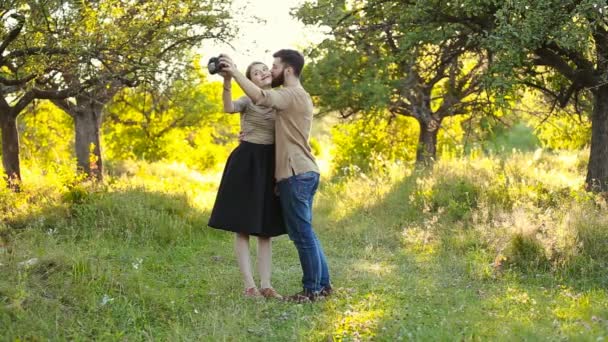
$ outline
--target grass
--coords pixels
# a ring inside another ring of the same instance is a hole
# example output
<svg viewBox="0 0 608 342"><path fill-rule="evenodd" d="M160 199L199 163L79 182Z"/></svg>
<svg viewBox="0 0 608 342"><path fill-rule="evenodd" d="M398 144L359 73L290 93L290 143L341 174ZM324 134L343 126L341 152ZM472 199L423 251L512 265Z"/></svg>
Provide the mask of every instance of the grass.
<svg viewBox="0 0 608 342"><path fill-rule="evenodd" d="M26 174L32 184L19 195L0 191L0 334L3 340L120 340L302 341L495 340L567 340L600 341L608 338L608 227L605 201L580 190L583 178L578 154L552 154L517 154L504 158L440 161L432 171L415 172L404 166L395 166L375 175L356 174L343 178L326 175L315 201L315 226L327 255L337 295L327 300L310 305L247 300L241 296L241 279L234 259L231 234L205 227L220 173L200 174L175 164L116 163L109 168L110 177L106 186L76 185L70 181L43 182L45 178ZM273 283L281 293L298 292L301 273L295 248L285 235L274 240Z"/></svg>

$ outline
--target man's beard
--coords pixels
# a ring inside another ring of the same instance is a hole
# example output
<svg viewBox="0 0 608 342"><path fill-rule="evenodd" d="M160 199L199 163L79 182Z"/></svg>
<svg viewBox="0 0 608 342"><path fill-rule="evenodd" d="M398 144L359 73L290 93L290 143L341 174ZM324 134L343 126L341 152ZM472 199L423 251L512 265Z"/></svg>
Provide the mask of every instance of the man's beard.
<svg viewBox="0 0 608 342"><path fill-rule="evenodd" d="M275 78L273 76L271 83L271 87L274 88L281 86L284 84L284 70L279 76Z"/></svg>

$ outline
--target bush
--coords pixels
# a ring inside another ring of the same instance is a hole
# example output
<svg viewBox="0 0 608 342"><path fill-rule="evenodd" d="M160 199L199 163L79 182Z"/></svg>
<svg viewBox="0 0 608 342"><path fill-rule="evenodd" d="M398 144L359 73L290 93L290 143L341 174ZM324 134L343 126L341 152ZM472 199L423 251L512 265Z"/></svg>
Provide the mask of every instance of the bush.
<svg viewBox="0 0 608 342"><path fill-rule="evenodd" d="M37 101L34 105L28 108L24 114L18 117L18 125L20 136L20 157L22 161L34 161L38 165L56 167L57 164L68 163L74 158L74 123L71 117L48 101Z"/></svg>
<svg viewBox="0 0 608 342"><path fill-rule="evenodd" d="M74 235L80 238L113 238L137 245L158 244L162 246L171 245L183 238L188 238L191 234L194 212L190 208L184 195L168 195L161 193L150 192L143 189L130 189L124 192L104 193L91 194L87 202L73 205L71 225Z"/></svg>
<svg viewBox="0 0 608 342"><path fill-rule="evenodd" d="M77 185L68 188L70 189L62 195L62 198L65 203L72 204L80 204L84 203L89 198L90 192L85 186L81 184L77 184Z"/></svg>
<svg viewBox="0 0 608 342"><path fill-rule="evenodd" d="M576 238L579 248L581 254L595 260L601 261L608 266L608 223L606 220L605 214L603 215L596 213L596 215L592 216L591 215L578 222L575 227L576 231Z"/></svg>
<svg viewBox="0 0 608 342"><path fill-rule="evenodd" d="M312 153L315 156L320 156L322 151L321 146L318 140L314 138L310 138L310 140L309 142L311 147Z"/></svg>
<svg viewBox="0 0 608 342"><path fill-rule="evenodd" d="M343 173L355 167L365 172L372 170L376 172L381 171L384 163L399 160L413 160L415 156L417 137L415 121L399 117L389 120L379 115L371 115L334 126L332 133L334 149L334 157L333 162L335 170L342 170Z"/></svg>
<svg viewBox="0 0 608 342"><path fill-rule="evenodd" d="M465 218L471 210L476 208L480 191L473 183L466 179L447 179L443 178L437 183L433 189L433 196L432 198L433 208L446 208L446 214L453 220L459 220Z"/></svg>
<svg viewBox="0 0 608 342"><path fill-rule="evenodd" d="M230 152L238 144L239 115L229 115L223 112L221 94L221 82L209 82L205 80L205 75L195 68L183 79L172 83L166 92L174 94L170 99L164 94L151 92L144 88L134 88L126 89L118 94L106 110L110 113L120 113L120 115L108 115L103 128L103 144L106 158L116 160L144 160L150 162L179 162L200 170L205 170L224 162Z"/></svg>
<svg viewBox="0 0 608 342"><path fill-rule="evenodd" d="M443 211L450 220L454 221L466 218L471 211L477 207L480 190L472 181L466 178L454 175L443 175L443 177L434 176L434 180L426 180L419 181L418 189L414 193L413 200L415 205L424 211L438 212Z"/></svg>
<svg viewBox="0 0 608 342"><path fill-rule="evenodd" d="M532 129L524 123L517 123L511 127L507 127L500 125L495 126L494 131L484 143L486 150L493 152L510 152L514 150L523 151L532 151L536 149L540 146L540 141L535 135Z"/></svg>
<svg viewBox="0 0 608 342"><path fill-rule="evenodd" d="M606 278L606 269L608 269L608 224L605 209L597 208L593 202L588 202L585 204L577 204L573 207L568 209L568 213L562 223L563 229L560 246L560 252L562 261L566 269L578 273L594 273L598 272L603 273L603 278Z"/></svg>
<svg viewBox="0 0 608 342"><path fill-rule="evenodd" d="M525 271L526 270L533 270L548 267L548 261L544 248L541 242L532 235L521 233L516 233L511 236L508 244L504 252L504 256L506 257L506 265Z"/></svg>

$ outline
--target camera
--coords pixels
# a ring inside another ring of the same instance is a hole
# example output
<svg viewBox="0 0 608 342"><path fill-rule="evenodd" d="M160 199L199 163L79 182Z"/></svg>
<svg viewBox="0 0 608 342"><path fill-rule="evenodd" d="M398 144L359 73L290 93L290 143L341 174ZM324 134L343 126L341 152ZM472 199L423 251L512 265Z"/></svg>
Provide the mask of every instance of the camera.
<svg viewBox="0 0 608 342"><path fill-rule="evenodd" d="M210 58L207 66L210 74L215 74L221 71L224 67L224 65L220 64L219 57L214 57Z"/></svg>

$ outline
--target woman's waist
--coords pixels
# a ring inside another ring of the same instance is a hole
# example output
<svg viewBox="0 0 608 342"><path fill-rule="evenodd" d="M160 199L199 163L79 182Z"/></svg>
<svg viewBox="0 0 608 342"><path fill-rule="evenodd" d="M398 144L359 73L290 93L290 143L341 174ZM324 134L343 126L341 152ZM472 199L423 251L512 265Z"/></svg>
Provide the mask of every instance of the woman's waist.
<svg viewBox="0 0 608 342"><path fill-rule="evenodd" d="M274 130L252 129L242 128L241 135L241 140L259 144L274 144L275 140L275 135Z"/></svg>
<svg viewBox="0 0 608 342"><path fill-rule="evenodd" d="M250 136L246 135L242 137L241 136L240 141L241 143L245 143L255 145L262 145L266 146L270 145L274 145L275 143L274 137L270 137Z"/></svg>

